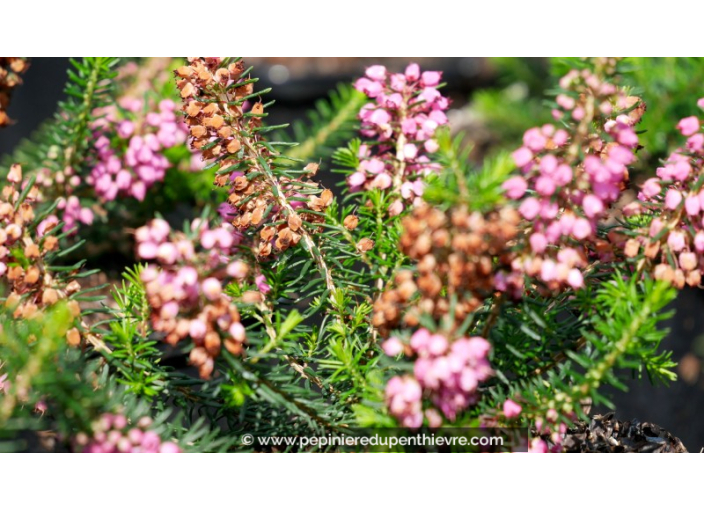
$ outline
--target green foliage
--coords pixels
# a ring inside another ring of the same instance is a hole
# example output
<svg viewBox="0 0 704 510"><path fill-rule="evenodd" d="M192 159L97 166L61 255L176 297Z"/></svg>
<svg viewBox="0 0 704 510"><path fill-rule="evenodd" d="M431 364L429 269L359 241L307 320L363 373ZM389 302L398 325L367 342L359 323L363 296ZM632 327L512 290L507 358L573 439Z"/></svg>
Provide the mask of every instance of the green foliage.
<svg viewBox="0 0 704 510"><path fill-rule="evenodd" d="M464 144L464 135L460 134L453 138L447 128L438 131L438 142L440 147L438 151L438 160L442 165L445 171L435 178L430 180L423 197L429 202L442 207L464 203L474 210L485 212L505 201L502 184L514 170L515 166L510 155L504 152L498 153L494 156L485 159L481 168L475 169L470 162L470 156L473 146Z"/></svg>
<svg viewBox="0 0 704 510"><path fill-rule="evenodd" d="M103 337L111 349L106 356L108 362L116 368L118 375L117 382L126 386L130 392L146 397L154 397L165 389L169 375L169 367L161 365L162 352L157 348L158 343L151 335L149 318L150 310L144 286L138 275L145 266L137 266L133 269L129 269L122 275L125 279L120 287L116 287L112 293L116 306L111 312L115 318L108 321L109 330L104 331Z"/></svg>
<svg viewBox="0 0 704 510"><path fill-rule="evenodd" d="M605 392L610 387L627 390L623 376L623 368L639 376L646 373L653 382L667 382L674 379L670 352L660 352L660 343L668 331L658 326L673 314L663 309L674 299L675 291L667 284L646 279L641 282L623 278L618 271L592 291L583 291L578 298L578 305L558 306L543 315L534 313L518 314L524 320L498 326L495 338L496 351L493 362L500 366L502 360L510 359L504 351L512 352L515 361L496 374L504 383L491 389L496 401L509 396L523 400L526 417L542 417L547 409L555 409L563 421L570 422L576 415L583 416L581 403L588 399L596 405L613 406Z"/></svg>
<svg viewBox="0 0 704 510"><path fill-rule="evenodd" d="M286 152L289 157L295 158L305 161L329 157L335 148L350 138L357 128L356 116L367 100L365 95L346 84L339 84L336 90L331 91L328 98L316 101L315 109L308 112L308 122L298 120L291 125L292 138L282 135L280 139L297 143L297 145Z"/></svg>

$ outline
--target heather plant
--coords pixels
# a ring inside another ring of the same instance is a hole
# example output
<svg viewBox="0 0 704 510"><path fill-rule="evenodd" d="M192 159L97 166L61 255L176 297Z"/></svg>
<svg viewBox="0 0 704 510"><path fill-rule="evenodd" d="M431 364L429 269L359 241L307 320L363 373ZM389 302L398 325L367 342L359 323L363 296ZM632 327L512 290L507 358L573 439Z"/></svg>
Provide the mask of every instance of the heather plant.
<svg viewBox="0 0 704 510"><path fill-rule="evenodd" d="M554 92L509 149L477 160L462 134L453 134L442 72L410 64L397 72L373 64L352 85L342 86L292 129L267 122L276 105L243 58L192 57L168 60L85 59L73 62L67 89L72 99L60 104L57 116L12 155L0 204L0 275L5 287L0 333L0 444L3 448L93 452L269 451L334 450L335 446L266 446L245 437L303 437L404 428L411 430L502 427L527 429L526 447L535 453L589 448L573 444L593 405L608 405L611 388L626 389L631 376L663 383L673 379L671 354L661 348L668 305L682 286L700 284L703 256L701 179L704 139L697 116L687 116L676 125L686 140L641 187L634 203L629 178L645 143L638 127L652 107L627 84L623 61L615 58L574 59L552 88ZM75 260L103 240L100 226L121 225L114 237L131 250L132 264L120 269L119 281L95 286L96 260ZM178 217L171 205L187 203Z"/></svg>

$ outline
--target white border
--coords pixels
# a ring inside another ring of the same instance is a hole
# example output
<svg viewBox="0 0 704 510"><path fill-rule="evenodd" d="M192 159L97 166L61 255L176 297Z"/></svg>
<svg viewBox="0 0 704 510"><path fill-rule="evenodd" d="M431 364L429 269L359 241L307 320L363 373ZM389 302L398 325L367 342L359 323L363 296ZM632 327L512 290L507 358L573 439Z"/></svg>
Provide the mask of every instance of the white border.
<svg viewBox="0 0 704 510"><path fill-rule="evenodd" d="M425 56L493 56L504 55L539 56L559 54L624 54L657 56L700 49L704 3L687 0L670 0L666 3L629 0L592 0L585 2L562 0L494 0L490 1L444 0L273 0L246 2L217 2L126 0L111 2L6 0L1 9L0 48L6 53L19 53L34 56L62 56L85 53L142 56L149 54L233 53L293 56L374 56L404 53Z"/></svg>
<svg viewBox="0 0 704 510"><path fill-rule="evenodd" d="M380 454L274 455L261 454L161 455L120 455L30 454L0 455L0 499L2 508L31 508L47 505L65 507L64 502L73 510L103 508L167 509L206 508L214 502L224 508L380 509L385 504L388 508L438 510L458 508L511 509L526 508L529 502L545 507L592 508L627 503L632 509L645 502L644 508L678 508L677 502L689 494L697 501L696 489L700 473L695 460L686 461L687 456L584 455Z"/></svg>

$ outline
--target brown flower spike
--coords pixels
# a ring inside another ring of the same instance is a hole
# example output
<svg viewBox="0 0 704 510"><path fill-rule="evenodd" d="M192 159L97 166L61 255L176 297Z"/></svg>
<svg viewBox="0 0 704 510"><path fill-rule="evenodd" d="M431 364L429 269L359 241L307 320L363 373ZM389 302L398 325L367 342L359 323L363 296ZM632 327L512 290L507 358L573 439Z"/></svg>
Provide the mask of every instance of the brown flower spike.
<svg viewBox="0 0 704 510"><path fill-rule="evenodd" d="M11 310L15 318L28 319L40 317L46 309L61 300L67 300L68 309L78 324L80 320L81 310L79 304L70 298L81 289L80 283L72 279L57 278L46 266L45 259L48 254L58 248L58 240L55 236L46 234L56 225L44 224L41 233L33 227L35 216L33 204L39 193L37 188L32 187L20 203L20 189L22 181L22 168L18 165L13 165L8 174L9 185L3 188L0 200L0 278L9 282L9 294L5 301L5 307ZM67 335L67 342L73 346L81 343L82 333L76 328L72 328Z"/></svg>
<svg viewBox="0 0 704 510"><path fill-rule="evenodd" d="M309 164L302 171L295 173L277 172L276 159L280 155L262 135L267 129L262 126L266 105L257 101L262 93L255 93L253 86L255 79L250 79L243 61L218 58L189 57L187 64L175 71L185 114L185 121L189 127L192 147L202 152L204 160L210 160L219 167L215 181L215 186L230 186L228 201L234 215L232 223L239 231L251 230L257 232L255 253L262 259L301 243L311 255L325 279L327 289L334 290L332 277L312 237L321 228L315 225L323 222L325 212L334 199L331 190L320 190L318 184L309 179L318 171L318 164ZM246 105L256 100L247 112Z"/></svg>
<svg viewBox="0 0 704 510"><path fill-rule="evenodd" d="M506 207L485 216L477 212L469 213L464 206L445 212L427 205L421 205L403 220L403 232L400 242L401 251L416 262L416 271L405 270L398 273L392 287L384 291L375 303L372 322L383 337L387 337L391 330L399 326L410 327L418 326L420 314L427 313L439 320L450 312L450 302L448 296L458 296L458 302L454 309L454 318L459 325L469 313L480 307L485 298L494 292L494 277L498 267L509 265L511 256L508 246L518 233L519 215L513 208Z"/></svg>

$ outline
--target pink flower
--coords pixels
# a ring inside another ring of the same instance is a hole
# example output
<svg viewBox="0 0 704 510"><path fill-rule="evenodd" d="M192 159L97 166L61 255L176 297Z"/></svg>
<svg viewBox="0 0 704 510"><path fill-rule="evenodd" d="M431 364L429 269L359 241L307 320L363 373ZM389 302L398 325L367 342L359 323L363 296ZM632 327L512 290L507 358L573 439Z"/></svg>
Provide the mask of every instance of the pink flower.
<svg viewBox="0 0 704 510"><path fill-rule="evenodd" d="M429 153L435 153L439 149L439 145L437 141L433 138L429 139L424 142L424 146L425 150Z"/></svg>
<svg viewBox="0 0 704 510"><path fill-rule="evenodd" d="M521 147L512 153L514 161L518 167L522 167L526 165L531 162L533 158L533 154L529 148L525 147Z"/></svg>
<svg viewBox="0 0 704 510"><path fill-rule="evenodd" d="M542 439L538 438L533 438L528 449L528 453L548 453L548 447L546 443Z"/></svg>
<svg viewBox="0 0 704 510"><path fill-rule="evenodd" d="M230 335L238 342L243 342L246 337L246 332L244 326L239 322L235 322L230 326L229 331Z"/></svg>
<svg viewBox="0 0 704 510"><path fill-rule="evenodd" d="M544 252L547 247L548 243L546 237L541 233L535 233L531 234L530 238L530 242L531 248L535 253L540 254Z"/></svg>
<svg viewBox="0 0 704 510"><path fill-rule="evenodd" d="M696 251L700 253L704 253L704 231L699 231L695 236L694 240L694 244Z"/></svg>
<svg viewBox="0 0 704 510"><path fill-rule="evenodd" d="M533 220L537 216L539 212L541 207L540 203L537 199L533 197L529 197L523 201L519 207L519 212L525 219L529 220Z"/></svg>
<svg viewBox="0 0 704 510"><path fill-rule="evenodd" d="M371 79L377 81L383 81L386 77L386 68L381 65L374 65L367 68L365 72L366 76Z"/></svg>
<svg viewBox="0 0 704 510"><path fill-rule="evenodd" d="M394 217L399 215L403 212L404 208L404 205L402 200L395 200L390 204L388 208L388 212L390 217Z"/></svg>
<svg viewBox="0 0 704 510"><path fill-rule="evenodd" d="M405 76L408 81L414 81L419 79L421 75L419 66L415 63L410 63L406 68L405 72Z"/></svg>
<svg viewBox="0 0 704 510"><path fill-rule="evenodd" d="M162 443L159 449L159 453L181 453L181 449L175 443L169 442L164 442L166 443Z"/></svg>
<svg viewBox="0 0 704 510"><path fill-rule="evenodd" d="M260 274L255 277L255 283L258 289L262 294L266 295L270 292L271 288L268 284L266 280L266 277L262 274Z"/></svg>
<svg viewBox="0 0 704 510"><path fill-rule="evenodd" d="M164 243L159 245L157 249L157 257L160 262L164 264L170 265L175 263L178 257L178 252L175 245L171 243Z"/></svg>
<svg viewBox="0 0 704 510"><path fill-rule="evenodd" d="M378 97L381 93L383 89L382 85L378 82L363 77L358 79L354 84L354 88L365 94L370 98L374 98Z"/></svg>
<svg viewBox="0 0 704 510"><path fill-rule="evenodd" d="M390 176L386 173L379 174L371 181L370 186L373 188L382 189L386 189L392 186L392 180Z"/></svg>
<svg viewBox="0 0 704 510"><path fill-rule="evenodd" d="M222 288L220 282L215 278L210 277L203 281L202 285L202 289L203 293L207 299L213 301L219 298L222 293Z"/></svg>
<svg viewBox="0 0 704 510"><path fill-rule="evenodd" d="M538 152L542 151L545 147L547 142L547 138L543 134L539 128L531 128L525 132L523 138L523 145L533 152Z"/></svg>
<svg viewBox="0 0 704 510"><path fill-rule="evenodd" d="M677 127L684 136L690 136L694 134L699 131L700 127L699 119L694 116L689 116L691 117L683 118L677 125Z"/></svg>
<svg viewBox="0 0 704 510"><path fill-rule="evenodd" d="M117 133L120 138L125 139L131 137L134 132L135 128L134 123L128 120L120 122L117 126Z"/></svg>
<svg viewBox="0 0 704 510"><path fill-rule="evenodd" d="M584 281L582 273L579 269L574 268L569 271L567 278L567 284L574 289L578 289L583 287Z"/></svg>
<svg viewBox="0 0 704 510"><path fill-rule="evenodd" d="M522 177L518 176L514 176L504 182L502 186L505 191L506 189L506 194L509 198L514 199L518 199L522 197L525 193L527 189L527 184L526 180Z"/></svg>
<svg viewBox="0 0 704 510"><path fill-rule="evenodd" d="M383 349L387 356L394 357L403 352L403 345L399 339L395 337L391 337L381 345Z"/></svg>
<svg viewBox="0 0 704 510"><path fill-rule="evenodd" d="M669 189L666 194L665 199L665 205L667 209L673 210L677 209L680 204L682 200L682 193L674 189Z"/></svg>
<svg viewBox="0 0 704 510"><path fill-rule="evenodd" d="M158 246L154 243L148 242L140 243L138 247L138 256L142 259L148 260L156 258L157 254Z"/></svg>
<svg viewBox="0 0 704 510"><path fill-rule="evenodd" d="M604 208L603 202L597 197L593 195L587 195L583 200L582 206L587 217L593 218L599 215L603 212Z"/></svg>
<svg viewBox="0 0 704 510"><path fill-rule="evenodd" d="M205 323L201 320L196 319L190 322L189 330L189 334L193 339L198 340L204 338L207 331L207 327Z"/></svg>
<svg viewBox="0 0 704 510"><path fill-rule="evenodd" d="M411 144L409 143L404 145L403 152L404 158L407 160L412 160L416 157L418 153L418 149L416 145L415 144Z"/></svg>
<svg viewBox="0 0 704 510"><path fill-rule="evenodd" d="M511 399L507 399L503 405L503 413L507 419L512 419L518 417L522 411L522 407Z"/></svg>
<svg viewBox="0 0 704 510"><path fill-rule="evenodd" d="M679 255L679 263L681 268L686 271L690 271L694 270L697 266L697 257L695 253L689 252L684 252Z"/></svg>
<svg viewBox="0 0 704 510"><path fill-rule="evenodd" d="M391 118L390 114L386 110L380 109L375 109L371 114L368 119L370 123L380 126L386 125L390 122Z"/></svg>
<svg viewBox="0 0 704 510"><path fill-rule="evenodd" d="M227 266L227 274L230 276L240 280L245 278L248 274L249 268L247 264L241 261L234 261Z"/></svg>
<svg viewBox="0 0 704 510"><path fill-rule="evenodd" d="M591 225L588 220L582 218L578 218L575 222L573 228L572 233L576 239L580 240L584 239L588 237L592 234L592 229Z"/></svg>
<svg viewBox="0 0 704 510"><path fill-rule="evenodd" d="M698 195L689 195L685 200L685 210L689 216L693 216L697 215L700 211L700 203Z"/></svg>
<svg viewBox="0 0 704 510"><path fill-rule="evenodd" d="M575 106L576 102L573 98L563 94L559 94L556 98L556 101L559 106L566 110L572 110Z"/></svg>
<svg viewBox="0 0 704 510"><path fill-rule="evenodd" d="M704 134L700 133L696 133L687 139L687 149L693 152L697 152L701 151L704 147Z"/></svg>
<svg viewBox="0 0 704 510"><path fill-rule="evenodd" d="M348 184L353 187L355 187L363 185L366 181L366 175L362 172L355 172L348 177Z"/></svg>
<svg viewBox="0 0 704 510"><path fill-rule="evenodd" d="M434 87L439 85L442 76L442 72L432 71L426 71L422 73L421 79L423 87Z"/></svg>
<svg viewBox="0 0 704 510"><path fill-rule="evenodd" d="M543 261L541 266L540 273L540 277L543 281L548 282L556 280L557 276L557 268L555 263L552 259L548 259Z"/></svg>
<svg viewBox="0 0 704 510"><path fill-rule="evenodd" d="M347 183L354 192L362 188L392 189L396 193L400 192L403 200L388 208L389 214L400 214L409 202L421 195L409 192L408 183L422 183L424 177L440 168L427 157L439 149L435 134L438 127L449 122L445 113L450 103L436 88L440 78L440 73L422 73L417 64L410 64L403 73L389 73L382 65L367 68L365 77L358 80L354 86L376 101L365 105L360 109L361 133L364 137L373 138L373 143L365 144L358 171L348 177ZM398 178L391 179L391 171L398 165L398 161L406 161L405 170Z"/></svg>
<svg viewBox="0 0 704 510"><path fill-rule="evenodd" d="M642 191L646 198L651 198L657 195L661 192L661 187L658 178L650 178L643 183Z"/></svg>
<svg viewBox="0 0 704 510"><path fill-rule="evenodd" d="M673 252L680 252L685 248L686 242L684 233L681 231L671 231L668 237L667 243L670 248Z"/></svg>

